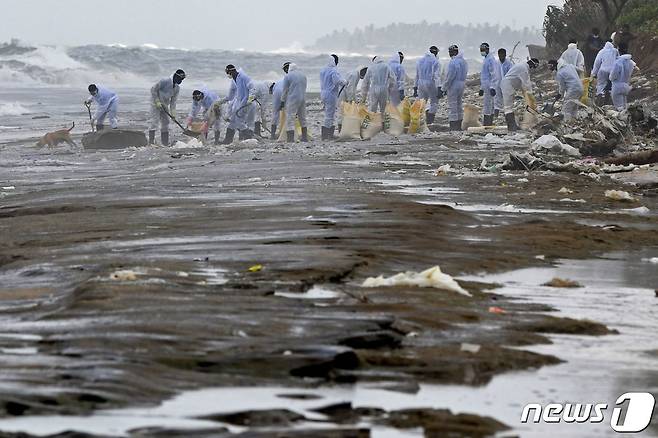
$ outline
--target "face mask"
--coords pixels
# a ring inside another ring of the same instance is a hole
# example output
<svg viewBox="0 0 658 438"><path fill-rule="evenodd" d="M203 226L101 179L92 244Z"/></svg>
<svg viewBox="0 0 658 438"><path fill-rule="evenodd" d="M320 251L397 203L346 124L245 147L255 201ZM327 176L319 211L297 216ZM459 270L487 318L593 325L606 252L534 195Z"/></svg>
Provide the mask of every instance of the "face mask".
<svg viewBox="0 0 658 438"><path fill-rule="evenodd" d="M486 57L488 54L486 52L482 51L480 52L482 57Z"/></svg>

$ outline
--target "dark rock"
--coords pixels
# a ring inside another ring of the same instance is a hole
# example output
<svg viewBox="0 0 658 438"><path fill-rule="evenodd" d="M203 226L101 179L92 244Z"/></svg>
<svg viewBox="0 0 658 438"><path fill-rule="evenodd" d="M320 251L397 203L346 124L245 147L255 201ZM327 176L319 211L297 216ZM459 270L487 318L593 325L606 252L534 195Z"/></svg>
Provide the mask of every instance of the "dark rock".
<svg viewBox="0 0 658 438"><path fill-rule="evenodd" d="M142 131L115 129L108 129L97 132L85 133L82 139L82 143L85 149L123 149L131 147L145 147L148 143L146 136Z"/></svg>
<svg viewBox="0 0 658 438"><path fill-rule="evenodd" d="M284 426L288 426L292 423L305 420L305 417L297 413L284 409L274 409L272 410L255 410L233 413L223 414L219 414L201 417L203 419L242 426L255 427L270 427L274 426L279 427Z"/></svg>

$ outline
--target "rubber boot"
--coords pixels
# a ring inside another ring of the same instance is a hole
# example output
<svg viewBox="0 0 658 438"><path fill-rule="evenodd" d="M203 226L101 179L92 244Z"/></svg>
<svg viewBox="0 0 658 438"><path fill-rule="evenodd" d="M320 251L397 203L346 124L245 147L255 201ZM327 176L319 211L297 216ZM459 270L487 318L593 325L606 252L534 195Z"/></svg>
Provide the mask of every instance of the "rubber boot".
<svg viewBox="0 0 658 438"><path fill-rule="evenodd" d="M221 139L220 138L221 134L220 130L215 130L214 133L214 143L215 145L219 145L221 143Z"/></svg>
<svg viewBox="0 0 658 438"><path fill-rule="evenodd" d="M294 136L295 132L291 130L292 131L287 131L287 142L290 143L294 143Z"/></svg>
<svg viewBox="0 0 658 438"><path fill-rule="evenodd" d="M301 142L308 142L308 132L307 127L302 127L301 136Z"/></svg>
<svg viewBox="0 0 658 438"><path fill-rule="evenodd" d="M97 124L96 126L96 130L98 131L102 131L104 129L104 125L102 124Z"/></svg>
<svg viewBox="0 0 658 438"><path fill-rule="evenodd" d="M335 126L331 126L331 127L327 129L327 138L330 140L335 140L338 138L334 135L335 131Z"/></svg>
<svg viewBox="0 0 658 438"><path fill-rule="evenodd" d="M271 126L271 133L270 140L276 140L276 130L277 126L273 124Z"/></svg>
<svg viewBox="0 0 658 438"><path fill-rule="evenodd" d="M459 121L455 122L456 126L456 131L463 131L462 127L463 125L463 119L461 120L457 120Z"/></svg>
<svg viewBox="0 0 658 438"><path fill-rule="evenodd" d="M426 124L429 125L433 124L435 120L435 113L431 113L427 112L426 115Z"/></svg>
<svg viewBox="0 0 658 438"><path fill-rule="evenodd" d="M246 129L247 130L240 131L240 135L244 141L245 140L252 139L254 135L253 131Z"/></svg>
<svg viewBox="0 0 658 438"><path fill-rule="evenodd" d="M149 130L149 145L154 145L155 143L155 135L156 131L154 130Z"/></svg>
<svg viewBox="0 0 658 438"><path fill-rule="evenodd" d="M496 119L498 118L500 114L500 110L495 109L494 111L493 118Z"/></svg>
<svg viewBox="0 0 658 438"><path fill-rule="evenodd" d="M254 130L254 134L258 137L261 137L261 132L262 126L261 122L255 122Z"/></svg>
<svg viewBox="0 0 658 438"><path fill-rule="evenodd" d="M235 135L235 130L230 128L227 128L226 133L224 139L221 144L227 145L232 143Z"/></svg>
<svg viewBox="0 0 658 438"><path fill-rule="evenodd" d="M342 124L338 124L337 128L338 130L339 135L342 130Z"/></svg>
<svg viewBox="0 0 658 438"><path fill-rule="evenodd" d="M169 146L169 132L167 131L161 131L161 142L162 146Z"/></svg>
<svg viewBox="0 0 658 438"><path fill-rule="evenodd" d="M484 115L483 118L483 126L493 126L493 115Z"/></svg>
<svg viewBox="0 0 658 438"><path fill-rule="evenodd" d="M327 128L323 126L321 126L321 140L326 140L327 138Z"/></svg>
<svg viewBox="0 0 658 438"><path fill-rule="evenodd" d="M509 133L510 132L514 132L519 130L519 128L516 122L514 113L508 113L504 115L506 116L505 117Z"/></svg>
<svg viewBox="0 0 658 438"><path fill-rule="evenodd" d="M457 125L458 125L459 122L457 121L450 121L449 123L450 131L457 131L459 130Z"/></svg>

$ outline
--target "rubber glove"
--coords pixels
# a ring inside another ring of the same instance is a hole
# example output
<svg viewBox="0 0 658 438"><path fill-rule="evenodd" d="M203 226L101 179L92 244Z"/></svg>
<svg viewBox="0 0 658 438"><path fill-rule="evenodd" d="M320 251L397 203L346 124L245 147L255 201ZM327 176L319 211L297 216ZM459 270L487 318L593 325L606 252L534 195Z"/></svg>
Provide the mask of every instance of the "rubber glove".
<svg viewBox="0 0 658 438"><path fill-rule="evenodd" d="M442 89L442 87L438 87L437 92L438 90L438 99L439 99L443 98L445 94L444 93Z"/></svg>
<svg viewBox="0 0 658 438"><path fill-rule="evenodd" d="M404 100L405 96L405 94L404 90L399 90L399 96L401 101Z"/></svg>
<svg viewBox="0 0 658 438"><path fill-rule="evenodd" d="M248 98L247 103L249 104L255 101L256 99L257 98L253 95L250 95Z"/></svg>
<svg viewBox="0 0 658 438"><path fill-rule="evenodd" d="M413 89L413 97L418 97L418 89L419 88L415 87Z"/></svg>
<svg viewBox="0 0 658 438"><path fill-rule="evenodd" d="M162 110L164 106L164 104L159 100L158 99L155 103L155 105L158 110Z"/></svg>
<svg viewBox="0 0 658 438"><path fill-rule="evenodd" d="M480 89L478 94L479 94L480 97L484 96L484 90Z"/></svg>
<svg viewBox="0 0 658 438"><path fill-rule="evenodd" d="M284 110L285 106L285 102L281 102L279 110L282 110L280 111Z"/></svg>
<svg viewBox="0 0 658 438"><path fill-rule="evenodd" d="M491 88L490 91L490 95L493 97L495 97L497 93L495 89L493 88Z"/></svg>

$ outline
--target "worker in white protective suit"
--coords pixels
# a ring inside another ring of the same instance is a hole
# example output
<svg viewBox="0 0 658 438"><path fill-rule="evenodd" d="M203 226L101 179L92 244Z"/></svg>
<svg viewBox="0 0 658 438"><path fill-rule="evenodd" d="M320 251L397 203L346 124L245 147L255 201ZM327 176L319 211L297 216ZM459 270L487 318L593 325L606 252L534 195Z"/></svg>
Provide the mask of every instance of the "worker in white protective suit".
<svg viewBox="0 0 658 438"><path fill-rule="evenodd" d="M633 72L636 67L636 63L632 59L632 55L627 52L627 46L624 42L619 45L619 50L620 56L615 62L614 66L610 74L610 79L612 82L612 98L613 104L618 111L622 111L628 108L628 95L631 90L630 80Z"/></svg>
<svg viewBox="0 0 658 438"><path fill-rule="evenodd" d="M194 90L192 96L192 106L186 121L188 128L195 119L200 118L205 122L208 130L213 129L214 133L214 143L219 145L221 132L221 117L211 117L211 111L215 111L214 105L219 99L218 94L210 90L206 87L203 87L199 90ZM211 122L213 126L209 126Z"/></svg>
<svg viewBox="0 0 658 438"><path fill-rule="evenodd" d="M481 44L480 49L481 56L484 57L480 80L481 84L479 94L483 99L483 126L492 126L494 117L494 101L499 87L499 83L502 78L500 75L500 68L494 54L490 53L490 47L486 42Z"/></svg>
<svg viewBox="0 0 658 438"><path fill-rule="evenodd" d="M426 121L428 125L434 123L436 112L438 108L438 101L443 95L443 91L441 84L441 67L437 56L439 49L435 46L431 46L426 54L417 62L415 83L413 96L426 100L429 104L426 116Z"/></svg>
<svg viewBox="0 0 658 438"><path fill-rule="evenodd" d="M499 113L504 109L503 95L502 91L500 87L502 80L514 64L507 58L507 52L505 48L500 48L498 51L498 57L496 65L498 69L497 74L497 80L498 85L496 89L496 95L494 101L494 119L498 117Z"/></svg>
<svg viewBox="0 0 658 438"><path fill-rule="evenodd" d="M179 69L174 73L173 78L164 78L157 82L151 89L151 113L149 129L149 144L154 144L155 140L155 133L159 124L161 131L161 142L163 146L169 145L169 127L170 115L175 118L176 116L176 105L180 90L180 85L186 77L185 72Z"/></svg>
<svg viewBox="0 0 658 438"><path fill-rule="evenodd" d="M446 93L448 101L448 118L451 131L461 131L463 118L463 96L465 88L465 83L468 72L468 66L463 56L459 51L458 46L454 45L449 47L449 53L451 60L448 65L446 76L442 88Z"/></svg>
<svg viewBox="0 0 658 438"><path fill-rule="evenodd" d="M248 128L253 131L256 136L261 137L262 135L263 118L267 116L266 112L271 102L270 88L275 84L271 81L253 81L252 84L251 92L254 98L253 103L249 109L247 121Z"/></svg>
<svg viewBox="0 0 658 438"><path fill-rule="evenodd" d="M282 105L286 112L286 124L287 142L291 143L294 142L295 124L295 120L298 118L302 129L301 142L308 142L307 122L306 117L305 98L307 86L307 78L297 67L294 63L285 62L283 69L286 74L283 82Z"/></svg>
<svg viewBox="0 0 658 438"><path fill-rule="evenodd" d="M334 139L335 125L335 118L339 95L347 84L347 80L343 79L337 69L339 59L337 55L333 54L328 58L328 63L320 72L321 99L324 105L325 116L321 128L321 140Z"/></svg>
<svg viewBox="0 0 658 438"><path fill-rule="evenodd" d="M404 68L402 65L404 59L404 55L401 51L393 54L389 61L389 65L394 74L396 81L394 89L391 90L390 99L393 105L397 107L405 97L405 87L406 73Z"/></svg>
<svg viewBox="0 0 658 438"><path fill-rule="evenodd" d="M564 64L560 65L556 59L549 61L549 68L553 71L557 71L556 76L556 80L558 87L558 93L556 97L557 100L564 96L564 102L562 108L563 118L565 122L576 117L578 109L578 102L583 95L584 89L582 81L575 67L570 64Z"/></svg>
<svg viewBox="0 0 658 438"><path fill-rule="evenodd" d="M573 65L579 73L581 75L583 75L585 71L585 60L584 55L577 46L577 42L575 40L571 40L569 44L567 49L563 52L558 62Z"/></svg>
<svg viewBox="0 0 658 438"><path fill-rule="evenodd" d="M342 128L343 110L343 104L348 103L359 102L360 100L358 90L358 84L366 75L368 68L361 66L354 70L350 71L346 77L347 84L343 90L339 97L339 115L338 132L340 132Z"/></svg>
<svg viewBox="0 0 658 438"><path fill-rule="evenodd" d="M508 131L512 132L519 130L514 113L514 97L517 90L532 95L533 89L530 77L530 69L536 69L539 65L539 59L533 58L524 63L516 64L510 69L501 82L501 88L503 96L505 117L507 123Z"/></svg>
<svg viewBox="0 0 658 438"><path fill-rule="evenodd" d="M596 56L591 74L591 77L597 77L597 88L596 92L597 96L597 100L599 105L603 104L606 92L611 90L610 78L609 77L615 64L615 62L619 56L619 52L612 42L606 42L604 48L600 50Z"/></svg>
<svg viewBox="0 0 658 438"><path fill-rule="evenodd" d="M274 140L277 138L276 133L278 124L280 119L282 98L283 90L284 79L282 79L273 84L270 88L269 91L271 95L272 105L271 104L272 112L271 134L270 139Z"/></svg>
<svg viewBox="0 0 658 438"><path fill-rule="evenodd" d="M229 124L222 144L229 144L233 142L236 130L239 134L239 140L251 139L253 135L252 131L248 128L248 116L255 97L252 92L253 85L251 80L242 69L237 70L234 65L230 64L225 67L226 74L232 79L230 90L228 95L220 101L220 105L231 101L229 112Z"/></svg>
<svg viewBox="0 0 658 438"><path fill-rule="evenodd" d="M117 129L118 125L118 121L117 116L119 99L116 93L102 86L99 86L95 84L89 84L88 89L90 96L84 103L87 107L91 106L92 101L96 103L96 110L92 120L92 126L95 122L97 132L104 129L104 121L107 116L109 118L111 129Z"/></svg>
<svg viewBox="0 0 658 438"><path fill-rule="evenodd" d="M389 92L395 85L396 81L394 74L389 65L380 56L374 56L371 67L369 67L363 80L362 89L362 97L367 100L370 112L380 112L384 114L388 102Z"/></svg>

